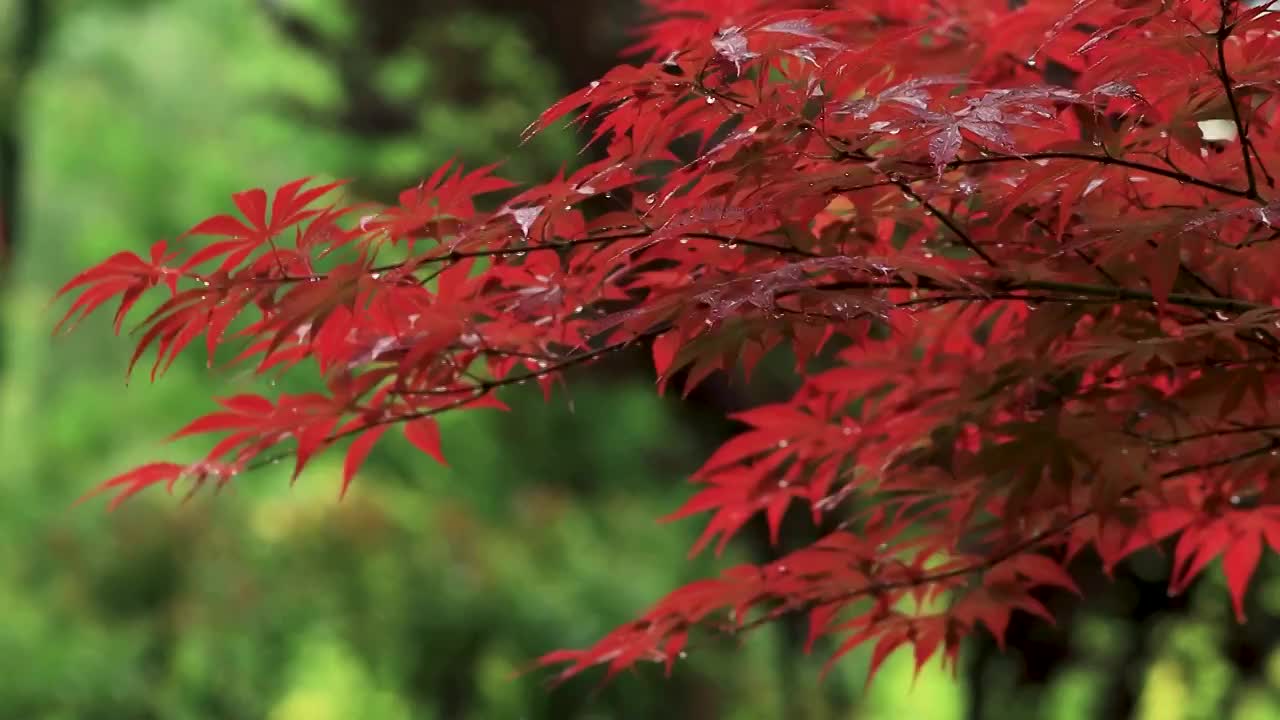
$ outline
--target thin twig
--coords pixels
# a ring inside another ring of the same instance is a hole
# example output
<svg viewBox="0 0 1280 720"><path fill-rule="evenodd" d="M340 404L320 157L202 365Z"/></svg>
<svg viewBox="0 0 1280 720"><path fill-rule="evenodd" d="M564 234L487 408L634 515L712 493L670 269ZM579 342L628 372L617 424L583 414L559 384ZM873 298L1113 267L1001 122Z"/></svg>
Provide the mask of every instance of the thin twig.
<svg viewBox="0 0 1280 720"><path fill-rule="evenodd" d="M991 267L998 269L999 265L992 257L976 244L964 229L948 214L939 209L918 193L905 181L894 182L901 189L903 193L918 203L929 213L936 218L955 235L959 238L961 242Z"/></svg>
<svg viewBox="0 0 1280 720"><path fill-rule="evenodd" d="M1236 130L1247 181L1247 189L1242 196L1251 199L1258 199L1257 181L1253 164L1249 149L1247 130L1241 115L1238 102L1233 89L1233 81L1228 70L1225 52L1225 45L1233 30L1229 22L1230 0L1220 0L1221 18L1215 37L1218 65L1216 73L1222 84Z"/></svg>

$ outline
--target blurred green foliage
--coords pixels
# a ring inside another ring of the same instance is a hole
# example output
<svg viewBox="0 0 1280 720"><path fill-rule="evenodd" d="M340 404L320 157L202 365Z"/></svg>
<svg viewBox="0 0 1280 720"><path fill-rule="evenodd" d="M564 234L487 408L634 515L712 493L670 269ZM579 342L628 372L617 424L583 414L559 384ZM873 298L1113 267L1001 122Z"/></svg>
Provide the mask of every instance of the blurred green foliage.
<svg viewBox="0 0 1280 720"><path fill-rule="evenodd" d="M207 371L194 351L156 385L123 382L128 346L98 317L72 335L49 340L51 293L75 271L121 248L139 249L227 206L230 192L309 175L363 177L365 192L412 182L451 156L475 164L509 157L510 175L529 180L574 157L576 140L566 131L517 150L519 130L565 88L512 21L478 12L420 17L419 49L376 59L352 58L378 96L412 108L413 123L394 132L351 132L335 120L351 102L333 64L290 43L255 5L236 0L57 2L41 60L20 102L26 224L4 299L5 361L0 390L0 489L0 717L80 720L262 718L273 720L535 718L911 718L951 720L966 716L965 687L933 665L914 679L910 655L896 654L864 695L867 652L855 653L819 685L822 656L804 657L778 628L743 641L696 645L668 680L658 667L599 689L587 679L549 690L542 673L520 674L541 652L588 643L677 585L743 558L684 560L698 523L654 524L689 494L683 480L709 449L703 436L641 378L590 375L547 405L532 394L515 394L516 414L464 413L443 420L449 467L438 467L389 434L344 502L336 502L337 457L318 463L292 488L282 467L239 478L228 491L182 504L153 492L108 515L96 504L71 504L95 482L136 463L195 451L190 445L160 446L161 437L210 407L210 394L273 387L244 373ZM1010 666L995 664L983 678L985 717L1068 719L1093 717L1095 695L1117 660L1116 642L1156 643L1155 658L1141 678L1141 720L1210 719L1232 693L1238 720L1276 716L1280 658L1270 654L1260 677L1240 678L1220 650L1225 604L1214 600L1192 617L1145 629L1106 614L1076 623L1074 658L1041 695L1014 688ZM283 3L350 48L351 7L331 0ZM1280 612L1280 587L1272 580L1260 590L1268 612Z"/></svg>

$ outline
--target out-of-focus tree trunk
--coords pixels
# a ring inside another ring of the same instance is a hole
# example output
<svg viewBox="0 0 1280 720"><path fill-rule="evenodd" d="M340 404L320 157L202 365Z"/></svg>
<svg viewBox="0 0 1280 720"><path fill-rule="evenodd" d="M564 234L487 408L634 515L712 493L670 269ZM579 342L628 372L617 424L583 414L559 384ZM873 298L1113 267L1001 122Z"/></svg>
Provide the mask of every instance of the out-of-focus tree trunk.
<svg viewBox="0 0 1280 720"><path fill-rule="evenodd" d="M315 55L318 60L332 66L343 87L345 106L333 120L346 132L367 137L397 134L413 127L416 108L380 96L370 79L381 62L422 42L424 28L460 13L480 13L518 21L533 47L553 64L566 87L576 88L599 76L615 63L620 48L628 42L625 28L633 26L641 11L640 0L350 0L345 4L353 32L341 41L327 35L315 21L275 0L259 0L260 8L286 38ZM444 49L423 46L418 49L427 56Z"/></svg>
<svg viewBox="0 0 1280 720"><path fill-rule="evenodd" d="M12 4L8 12L0 15L11 18L12 24L5 42L8 52L4 63L7 67L0 69L0 281L8 275L15 248L21 237L22 229L21 200L23 151L21 139L21 112L24 88L38 61L47 31L50 0L11 0Z"/></svg>
<svg viewBox="0 0 1280 720"><path fill-rule="evenodd" d="M479 8L518 18L528 30L532 41L557 67L567 86L575 89L589 83L615 64L620 48L630 44L627 28L635 27L641 16L641 0L478 0L451 0L445 5L458 8Z"/></svg>
<svg viewBox="0 0 1280 720"><path fill-rule="evenodd" d="M10 34L2 39L5 55L0 61L0 289L6 285L11 273L17 247L24 231L22 210L24 150L22 140L22 114L24 89L38 62L48 29L51 0L7 0L12 4L0 18L11 18ZM5 370L7 355L5 348L7 334L0 325L0 371Z"/></svg>

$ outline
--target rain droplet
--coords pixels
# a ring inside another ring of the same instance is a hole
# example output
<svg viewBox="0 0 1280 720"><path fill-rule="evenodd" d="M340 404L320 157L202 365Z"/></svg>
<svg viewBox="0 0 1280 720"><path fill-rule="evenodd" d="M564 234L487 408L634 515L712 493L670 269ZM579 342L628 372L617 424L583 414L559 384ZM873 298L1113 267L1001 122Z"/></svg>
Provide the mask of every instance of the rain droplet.
<svg viewBox="0 0 1280 720"><path fill-rule="evenodd" d="M789 445L789 441L785 439L781 439L783 440L779 440L777 444L779 448L787 448Z"/></svg>
<svg viewBox="0 0 1280 720"><path fill-rule="evenodd" d="M645 199L645 204L653 204L656 199L656 194L652 193L647 195Z"/></svg>
<svg viewBox="0 0 1280 720"><path fill-rule="evenodd" d="M714 104L717 100L713 97L709 96L705 98L705 102L710 105L710 104Z"/></svg>

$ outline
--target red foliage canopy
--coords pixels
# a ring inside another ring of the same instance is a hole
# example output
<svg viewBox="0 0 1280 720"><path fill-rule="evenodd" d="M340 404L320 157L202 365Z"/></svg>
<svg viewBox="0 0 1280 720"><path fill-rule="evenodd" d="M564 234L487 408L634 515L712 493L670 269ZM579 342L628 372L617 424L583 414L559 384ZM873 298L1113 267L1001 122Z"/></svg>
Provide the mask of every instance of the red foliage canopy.
<svg viewBox="0 0 1280 720"><path fill-rule="evenodd" d="M633 49L651 60L618 68L559 102L532 125L531 134L567 116L590 128L605 158L479 211L473 198L511 187L488 169L441 168L384 210L330 203L336 185L292 184L233 196L242 218L222 214L195 225L176 249L158 242L148 258L123 252L74 278L62 292L79 291L69 318L120 298L116 325L145 292L166 297L143 322L135 362L154 347L154 375L201 335L212 363L227 344L259 368L317 372L327 391L273 398L237 395L179 432L223 436L198 463L153 463L105 482L117 502L155 484L222 482L285 451L301 470L315 454L348 439L343 490L377 440L397 424L413 444L441 460L436 414L500 404L493 391L530 379L548 385L566 369L636 343L651 343L660 386L681 373L686 391L713 372L751 368L779 345L792 350L804 384L791 400L738 414L746 429L715 452L693 479L700 489L676 515L711 514L701 545L725 542L759 512L775 534L788 509L841 520L840 530L771 564L738 567L676 591L590 649L549 654L568 676L598 664L613 673L642 661L672 662L695 626L732 630L807 611L813 637L836 635L840 653L871 643L876 665L894 648L911 645L920 664L937 653L953 660L963 637L984 627L1000 640L1015 609L1052 619L1031 592L1046 585L1075 589L1064 564L1089 547L1110 567L1131 553L1167 540L1174 546L1172 591L1180 591L1220 555L1237 614L1264 545L1280 548L1280 408L1270 400L1280 385L1279 197L1271 171L1280 171L1280 12L1228 0L1031 0L847 0L821 4L792 0L650 0L657 18Z"/></svg>

